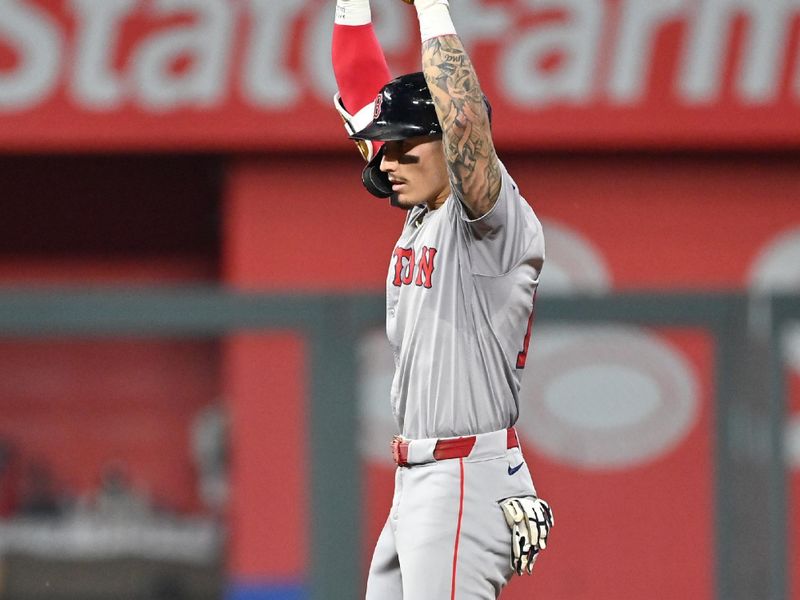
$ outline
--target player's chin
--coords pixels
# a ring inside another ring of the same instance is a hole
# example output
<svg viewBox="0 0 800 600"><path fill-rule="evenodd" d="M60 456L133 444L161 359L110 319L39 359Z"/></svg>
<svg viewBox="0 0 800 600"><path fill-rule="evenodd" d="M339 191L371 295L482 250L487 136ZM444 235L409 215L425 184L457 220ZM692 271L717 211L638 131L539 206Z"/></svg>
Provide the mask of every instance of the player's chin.
<svg viewBox="0 0 800 600"><path fill-rule="evenodd" d="M399 192L394 194L394 202L396 206L406 209L410 209L421 203L421 201L413 196L405 193Z"/></svg>

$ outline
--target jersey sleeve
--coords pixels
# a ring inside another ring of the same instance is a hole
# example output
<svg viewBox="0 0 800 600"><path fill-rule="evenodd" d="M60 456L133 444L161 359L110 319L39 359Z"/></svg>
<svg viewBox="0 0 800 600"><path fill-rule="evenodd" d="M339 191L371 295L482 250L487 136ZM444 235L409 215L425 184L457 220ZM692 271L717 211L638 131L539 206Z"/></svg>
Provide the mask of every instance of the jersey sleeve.
<svg viewBox="0 0 800 600"><path fill-rule="evenodd" d="M372 105L380 90L391 78L386 60L371 23L363 25L347 25L336 23L334 27L332 45L332 66L339 91L334 98L335 107L343 119L349 136L370 123L372 119ZM370 160L380 144L366 141L359 146L366 160Z"/></svg>
<svg viewBox="0 0 800 600"><path fill-rule="evenodd" d="M455 213L453 217L460 222L460 228L467 238L473 273L478 275L499 276L507 273L522 262L530 262L537 270L537 279L544 260L544 239L541 225L532 208L521 195L516 184L508 173L504 165L500 163L502 182L499 196L495 204L489 212L477 219L471 219L462 203L453 196L451 210Z"/></svg>

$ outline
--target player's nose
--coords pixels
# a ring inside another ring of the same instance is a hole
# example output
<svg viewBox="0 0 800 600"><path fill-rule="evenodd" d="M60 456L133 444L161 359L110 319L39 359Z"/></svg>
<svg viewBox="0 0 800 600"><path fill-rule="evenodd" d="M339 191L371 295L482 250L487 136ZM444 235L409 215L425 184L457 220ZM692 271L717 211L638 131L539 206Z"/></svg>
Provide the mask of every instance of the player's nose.
<svg viewBox="0 0 800 600"><path fill-rule="evenodd" d="M381 171L386 173L393 172L395 169L397 164L397 160L388 158L384 153L379 167Z"/></svg>
<svg viewBox="0 0 800 600"><path fill-rule="evenodd" d="M382 159L379 167L382 172L393 172L396 168L398 164L398 155L397 150L392 142L385 142Z"/></svg>

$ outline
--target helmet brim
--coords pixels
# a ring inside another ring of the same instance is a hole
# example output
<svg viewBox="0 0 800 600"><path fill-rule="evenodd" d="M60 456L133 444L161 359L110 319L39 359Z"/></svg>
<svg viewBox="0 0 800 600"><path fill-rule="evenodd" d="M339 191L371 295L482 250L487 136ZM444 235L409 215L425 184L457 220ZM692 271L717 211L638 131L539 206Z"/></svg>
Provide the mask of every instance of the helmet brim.
<svg viewBox="0 0 800 600"><path fill-rule="evenodd" d="M426 136L441 135L441 131L410 124L390 124L383 121L374 121L363 129L350 136L350 139L359 140L382 141L397 141L415 137Z"/></svg>

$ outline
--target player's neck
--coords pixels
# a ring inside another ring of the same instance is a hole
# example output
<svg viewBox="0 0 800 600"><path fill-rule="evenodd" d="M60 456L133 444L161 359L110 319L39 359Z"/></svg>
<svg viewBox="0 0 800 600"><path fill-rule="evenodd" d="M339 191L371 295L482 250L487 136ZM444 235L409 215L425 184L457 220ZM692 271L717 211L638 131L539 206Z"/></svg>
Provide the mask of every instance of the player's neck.
<svg viewBox="0 0 800 600"><path fill-rule="evenodd" d="M433 198L426 203L430 212L437 209L445 203L450 194L450 190L449 185Z"/></svg>

